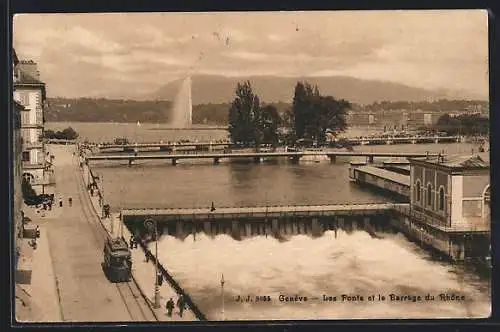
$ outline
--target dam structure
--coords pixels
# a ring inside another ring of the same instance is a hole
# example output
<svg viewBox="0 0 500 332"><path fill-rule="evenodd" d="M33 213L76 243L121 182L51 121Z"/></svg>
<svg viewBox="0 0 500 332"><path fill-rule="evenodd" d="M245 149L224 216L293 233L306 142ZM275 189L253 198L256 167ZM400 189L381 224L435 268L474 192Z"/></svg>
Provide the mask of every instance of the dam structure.
<svg viewBox="0 0 500 332"><path fill-rule="evenodd" d="M379 203L362 204L303 205L243 207L196 208L192 209L183 208L179 209L121 209L121 216L122 222L136 233L144 235L148 232L144 225L149 221L157 225L158 234L171 235L184 240L188 235L203 232L211 237L221 234L227 234L238 240L255 235L272 236L279 239L298 234L306 234L316 237L321 236L325 231L330 230L344 229L350 231L357 229L364 229L371 233L388 225L388 213L397 206L403 208L409 204Z"/></svg>

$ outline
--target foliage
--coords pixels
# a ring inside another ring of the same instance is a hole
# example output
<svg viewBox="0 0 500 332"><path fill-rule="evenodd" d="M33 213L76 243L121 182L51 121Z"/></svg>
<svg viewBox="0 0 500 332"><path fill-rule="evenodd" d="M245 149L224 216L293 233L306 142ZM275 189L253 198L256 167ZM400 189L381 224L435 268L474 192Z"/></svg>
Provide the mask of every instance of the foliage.
<svg viewBox="0 0 500 332"><path fill-rule="evenodd" d="M144 122L166 122L170 119L171 105L171 101L155 100L145 101L95 98L80 98L76 99L62 98L50 98L48 102L49 106L45 110L46 120L50 122L63 122L67 121L82 122L135 122L139 121Z"/></svg>
<svg viewBox="0 0 500 332"><path fill-rule="evenodd" d="M490 107L488 101L472 100L456 100L440 99L433 101L385 101L375 102L362 108L363 110L371 112L385 110L400 110L404 109L409 110L415 110L419 109L427 111L436 111L449 112L469 109L470 110L474 109L479 110L483 109L486 110Z"/></svg>
<svg viewBox="0 0 500 332"><path fill-rule="evenodd" d="M334 135L345 130L347 126L346 118L347 112L351 107L350 103L343 99L337 100L331 96L322 96L317 86L313 88L308 82L298 82L295 88L292 108L292 112L289 116L287 122L293 121L293 127L295 132L296 138L301 139L315 140L319 143L325 143L327 130Z"/></svg>
<svg viewBox="0 0 500 332"><path fill-rule="evenodd" d="M242 83L238 83L235 92L236 96L231 105L228 116L228 129L230 137L233 142L242 144L246 146L253 146L260 143L261 138L258 134L257 128L260 124L260 102L258 97L253 92L249 81Z"/></svg>
<svg viewBox="0 0 500 332"><path fill-rule="evenodd" d="M24 201L29 202L36 200L38 196L27 179L23 177L22 182L22 193Z"/></svg>
<svg viewBox="0 0 500 332"><path fill-rule="evenodd" d="M129 140L126 138L115 138L113 143L117 145L124 145L129 144Z"/></svg>
<svg viewBox="0 0 500 332"><path fill-rule="evenodd" d="M72 127L67 127L69 128L66 128L61 131L54 132L53 130L45 130L44 133L44 137L48 139L59 139L72 140L76 139L79 135Z"/></svg>
<svg viewBox="0 0 500 332"><path fill-rule="evenodd" d="M439 118L434 128L436 130L445 132L449 135L464 135L468 136L475 135L488 135L489 131L489 118L478 115L461 115L453 117L448 114L445 114Z"/></svg>
<svg viewBox="0 0 500 332"><path fill-rule="evenodd" d="M269 144L275 147L278 143L278 127L280 123L280 116L277 107L269 104L261 107L259 97L253 91L250 82L248 81L242 83L238 83L235 92L236 96L229 109L228 120L228 131L233 142L245 146L253 146L258 147L262 144Z"/></svg>
<svg viewBox="0 0 500 332"><path fill-rule="evenodd" d="M266 144L270 144L275 147L278 142L278 135L277 130L280 123L280 117L277 110L275 106L271 105L267 105L260 109L261 114L261 118L260 129L262 133L262 143Z"/></svg>

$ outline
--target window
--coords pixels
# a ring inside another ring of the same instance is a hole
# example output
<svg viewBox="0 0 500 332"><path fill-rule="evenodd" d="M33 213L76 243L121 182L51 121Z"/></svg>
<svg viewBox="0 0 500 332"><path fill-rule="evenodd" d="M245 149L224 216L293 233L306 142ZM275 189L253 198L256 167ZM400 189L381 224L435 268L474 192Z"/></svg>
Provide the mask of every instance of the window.
<svg viewBox="0 0 500 332"><path fill-rule="evenodd" d="M428 206L431 206L432 204L432 185L429 183L427 186L427 202L426 202Z"/></svg>
<svg viewBox="0 0 500 332"><path fill-rule="evenodd" d="M28 106L29 104L29 93L27 92L19 92L19 98L20 98L19 102L24 106Z"/></svg>
<svg viewBox="0 0 500 332"><path fill-rule="evenodd" d="M444 200L445 202L444 196L445 196L444 192L444 188L442 187L440 187L439 192L439 209L440 211L444 211Z"/></svg>
<svg viewBox="0 0 500 332"><path fill-rule="evenodd" d="M22 154L22 161L25 162L29 162L30 160L30 152L28 151L23 151Z"/></svg>
<svg viewBox="0 0 500 332"><path fill-rule="evenodd" d="M415 196L416 202L420 202L421 200L421 188L420 181L418 180L416 181L415 190Z"/></svg>

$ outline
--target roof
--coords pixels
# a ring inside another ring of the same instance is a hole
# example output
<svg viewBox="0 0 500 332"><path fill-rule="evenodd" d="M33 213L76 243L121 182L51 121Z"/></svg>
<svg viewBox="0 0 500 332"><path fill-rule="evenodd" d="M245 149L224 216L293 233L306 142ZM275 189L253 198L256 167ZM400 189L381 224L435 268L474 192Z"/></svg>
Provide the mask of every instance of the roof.
<svg viewBox="0 0 500 332"><path fill-rule="evenodd" d="M356 170L391 181L405 186L410 187L410 176L401 174L384 169L372 166L365 166L357 167Z"/></svg>
<svg viewBox="0 0 500 332"><path fill-rule="evenodd" d="M46 100L46 88L45 83L20 70L19 73L18 79L14 83L14 87L27 86L31 87L32 86L41 87L42 91L42 100Z"/></svg>
<svg viewBox="0 0 500 332"><path fill-rule="evenodd" d="M21 70L19 73L19 76L17 82L15 83L16 85L21 84L35 84L44 85L46 84L26 73Z"/></svg>
<svg viewBox="0 0 500 332"><path fill-rule="evenodd" d="M488 153L478 153L473 155L445 155L428 157L410 158L410 161L414 161L437 165L455 169L489 169L490 165Z"/></svg>

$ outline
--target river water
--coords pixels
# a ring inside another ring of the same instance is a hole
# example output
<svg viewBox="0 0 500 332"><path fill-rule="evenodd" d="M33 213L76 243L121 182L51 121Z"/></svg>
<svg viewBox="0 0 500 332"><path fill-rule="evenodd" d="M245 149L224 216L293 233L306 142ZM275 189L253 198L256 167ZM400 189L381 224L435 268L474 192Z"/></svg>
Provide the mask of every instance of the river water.
<svg viewBox="0 0 500 332"><path fill-rule="evenodd" d="M437 260L399 234L383 234L382 238L373 238L363 230L348 234L341 231L336 235L327 231L320 239L298 234L285 242L259 236L237 241L226 235L221 235L211 238L199 233L195 240L190 235L184 241L165 235L159 241L160 260L210 319L270 319L409 318L485 317L489 315L491 302L489 280L485 280L459 266ZM103 178L105 200L116 210L122 207L209 207L212 201L216 206L242 206L247 205L360 203L389 201L390 199L353 185L348 180L348 159L339 158L336 164L322 163L300 163L295 165L282 161L271 164L243 164L225 163L215 166L206 163L196 164L182 162L173 168L168 161L151 163L141 162L131 167L114 163L98 163L91 168ZM226 138L224 130L172 131L133 125L90 125L70 124L83 136L91 140L112 140L116 137L138 138L142 141L169 140L195 137L200 140ZM368 151L384 151L470 153L473 145L456 144L434 144L361 146L354 149ZM390 294L422 297L422 301L391 301ZM438 295L442 293L466 296L464 301L441 301ZM363 301L342 301L342 294L363 297ZM222 300L220 279L224 273L224 314L222 314ZM280 295L299 298L303 301L281 302ZM254 302L236 302L238 295L245 298L250 295ZM255 302L255 296L269 297L271 301ZM426 295L434 296L434 300L425 300ZM335 301L323 301L324 294L330 299ZM112 126L122 128L113 132ZM368 297L373 295L375 300L369 301ZM57 124L63 129L67 124Z"/></svg>

